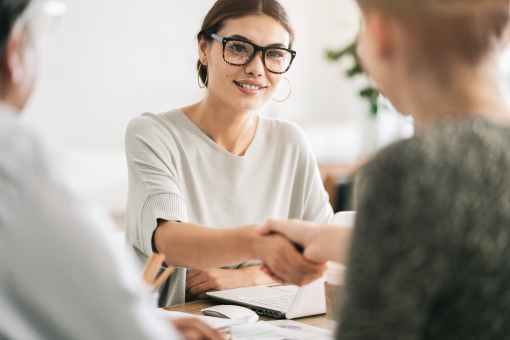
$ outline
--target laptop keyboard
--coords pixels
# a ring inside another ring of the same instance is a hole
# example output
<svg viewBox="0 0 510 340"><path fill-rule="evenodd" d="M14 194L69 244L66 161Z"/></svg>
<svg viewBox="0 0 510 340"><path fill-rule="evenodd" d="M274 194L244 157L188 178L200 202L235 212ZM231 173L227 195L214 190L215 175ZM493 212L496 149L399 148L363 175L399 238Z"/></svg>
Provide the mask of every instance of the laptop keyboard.
<svg viewBox="0 0 510 340"><path fill-rule="evenodd" d="M272 307L283 311L287 310L290 306L294 298L295 294L296 293L291 293L293 294L288 294L270 297L252 298L249 300L250 304L258 304Z"/></svg>

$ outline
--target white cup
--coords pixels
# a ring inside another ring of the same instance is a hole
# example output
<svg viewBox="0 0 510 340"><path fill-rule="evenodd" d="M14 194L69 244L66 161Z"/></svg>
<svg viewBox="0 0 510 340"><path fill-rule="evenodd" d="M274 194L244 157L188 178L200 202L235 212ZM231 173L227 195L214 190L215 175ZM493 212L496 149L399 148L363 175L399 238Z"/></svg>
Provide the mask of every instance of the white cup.
<svg viewBox="0 0 510 340"><path fill-rule="evenodd" d="M342 290L345 280L345 276L346 266L343 264L335 262L328 262L328 269L326 272L326 287L327 315L330 321L331 329L335 335L338 325L338 320L340 316L340 310L342 295ZM356 212L352 211L347 211L336 213L329 224L348 228L354 227L355 222Z"/></svg>
<svg viewBox="0 0 510 340"><path fill-rule="evenodd" d="M338 321L340 317L340 310L342 299L343 287L345 280L345 272L346 268L343 264L335 262L328 262L328 269L326 272L326 281L325 286L326 296L327 316L330 321L331 329L335 335L336 330L338 326Z"/></svg>
<svg viewBox="0 0 510 340"><path fill-rule="evenodd" d="M339 212L334 215L329 224L332 225L340 226L345 227L354 227L356 215L356 211L342 211L344 212Z"/></svg>
<svg viewBox="0 0 510 340"><path fill-rule="evenodd" d="M328 269L326 272L326 282L333 285L344 285L345 275L346 266L340 263L332 261L328 262Z"/></svg>

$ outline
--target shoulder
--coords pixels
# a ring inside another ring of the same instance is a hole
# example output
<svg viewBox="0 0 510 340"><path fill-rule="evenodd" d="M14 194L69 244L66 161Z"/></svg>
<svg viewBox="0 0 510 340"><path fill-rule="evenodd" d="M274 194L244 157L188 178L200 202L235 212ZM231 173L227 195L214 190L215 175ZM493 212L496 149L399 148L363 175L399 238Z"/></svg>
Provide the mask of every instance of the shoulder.
<svg viewBox="0 0 510 340"><path fill-rule="evenodd" d="M271 142L277 143L280 145L294 146L294 147L298 146L307 150L311 150L307 136L302 128L296 123L276 118L272 118L259 116L262 121L264 132L264 137Z"/></svg>
<svg viewBox="0 0 510 340"><path fill-rule="evenodd" d="M183 114L179 109L175 109L161 114L145 113L140 116L133 119L129 122L126 133L126 138L133 136L140 135L153 134L159 131L172 131L177 130L185 124L185 120L183 118Z"/></svg>
<svg viewBox="0 0 510 340"><path fill-rule="evenodd" d="M441 183L447 187L460 183L459 178L467 178L480 170L481 166L491 163L495 156L499 155L505 159L509 159L509 152L506 147L510 142L510 129L477 119L469 120L445 122L418 132L413 138L393 144L379 152L361 171L361 179L371 179L379 183L401 183L405 182L417 189L420 185L431 188Z"/></svg>
<svg viewBox="0 0 510 340"><path fill-rule="evenodd" d="M127 128L125 138L125 147L128 154L139 151L144 150L148 147L155 152L168 154L167 152L174 154L179 149L178 145L189 139L196 134L193 129L192 124L186 116L179 109L174 110L159 114L145 113L131 121Z"/></svg>
<svg viewBox="0 0 510 340"><path fill-rule="evenodd" d="M19 121L16 117L12 117L1 115L0 120L0 167L4 175L8 177L12 180L18 179L22 180L27 177L31 173L41 171L41 169L47 162L48 149L47 142L39 133Z"/></svg>

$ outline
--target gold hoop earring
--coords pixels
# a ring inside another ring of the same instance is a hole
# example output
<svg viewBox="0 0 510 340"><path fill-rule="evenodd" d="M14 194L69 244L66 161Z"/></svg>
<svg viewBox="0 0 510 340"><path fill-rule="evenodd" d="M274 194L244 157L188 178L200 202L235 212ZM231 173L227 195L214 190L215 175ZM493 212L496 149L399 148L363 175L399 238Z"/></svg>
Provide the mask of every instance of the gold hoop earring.
<svg viewBox="0 0 510 340"><path fill-rule="evenodd" d="M283 77L289 84L289 89L290 87L289 94L284 100L278 101L280 100L274 100L276 99L272 98L275 102L280 102L278 103L284 102L291 96L292 90L291 84L289 80L285 77Z"/></svg>
<svg viewBox="0 0 510 340"><path fill-rule="evenodd" d="M204 83L204 86L201 86L200 83L200 78L201 80L200 73L202 65L203 64L200 64L198 72L198 84L201 90L202 89L203 89L207 87L208 76L208 72L207 71L206 78L206 79Z"/></svg>

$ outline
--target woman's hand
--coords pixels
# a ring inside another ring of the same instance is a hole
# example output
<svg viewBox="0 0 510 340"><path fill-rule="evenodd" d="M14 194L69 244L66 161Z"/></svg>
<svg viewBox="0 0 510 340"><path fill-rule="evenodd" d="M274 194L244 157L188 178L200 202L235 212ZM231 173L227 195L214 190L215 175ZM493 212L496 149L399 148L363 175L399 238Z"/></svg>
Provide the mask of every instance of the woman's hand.
<svg viewBox="0 0 510 340"><path fill-rule="evenodd" d="M266 235L262 235L257 229L253 229L254 234L255 232L259 236L252 236L252 247L255 254L255 258L261 260L265 266L270 270L265 273L274 273L271 277L277 282L302 286L312 282L321 277L327 268L327 266L322 260L321 262L311 261L305 258L299 249L285 237L279 234L266 232Z"/></svg>
<svg viewBox="0 0 510 340"><path fill-rule="evenodd" d="M175 319L170 321L182 334L186 340L223 340L223 339L219 332L213 329L200 320L196 318L184 318L182 319Z"/></svg>
<svg viewBox="0 0 510 340"><path fill-rule="evenodd" d="M314 223L293 219L295 220L281 221L271 220L256 229L263 235L267 235L273 232L283 235L296 244L303 248L303 254L305 258L311 261L319 263L329 261L346 262L347 252L352 233L352 228L328 225L320 226ZM274 271L267 263L265 263L273 273L279 276L278 272ZM267 270L263 270L268 274Z"/></svg>
<svg viewBox="0 0 510 340"><path fill-rule="evenodd" d="M186 275L186 301L201 300L207 299L206 292L215 291L266 284L273 283L274 281L260 270L260 266L251 266L238 269L219 269L197 270L190 271Z"/></svg>

